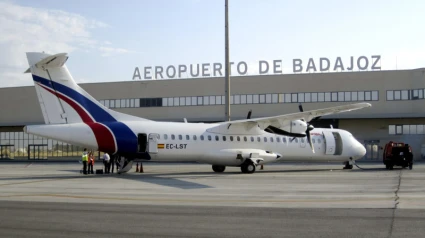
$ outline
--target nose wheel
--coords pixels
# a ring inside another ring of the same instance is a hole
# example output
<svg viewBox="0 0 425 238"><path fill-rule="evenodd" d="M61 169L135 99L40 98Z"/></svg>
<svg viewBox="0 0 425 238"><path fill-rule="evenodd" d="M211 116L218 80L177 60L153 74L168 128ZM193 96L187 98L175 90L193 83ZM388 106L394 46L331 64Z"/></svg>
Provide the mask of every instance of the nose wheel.
<svg viewBox="0 0 425 238"><path fill-rule="evenodd" d="M344 165L343 169L353 169L353 165L352 165L347 161L346 163L345 161L345 167Z"/></svg>

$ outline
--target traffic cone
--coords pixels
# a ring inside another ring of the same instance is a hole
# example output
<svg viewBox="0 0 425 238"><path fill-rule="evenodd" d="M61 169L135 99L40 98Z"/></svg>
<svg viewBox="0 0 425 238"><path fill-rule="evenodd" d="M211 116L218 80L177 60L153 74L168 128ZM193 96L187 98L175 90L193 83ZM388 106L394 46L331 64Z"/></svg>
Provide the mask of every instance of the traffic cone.
<svg viewBox="0 0 425 238"><path fill-rule="evenodd" d="M261 166L260 170L263 170L263 164L261 164Z"/></svg>
<svg viewBox="0 0 425 238"><path fill-rule="evenodd" d="M140 173L141 173L145 172L143 170L143 166L141 162L140 169Z"/></svg>
<svg viewBox="0 0 425 238"><path fill-rule="evenodd" d="M137 162L136 167L136 172L139 172L139 166Z"/></svg>

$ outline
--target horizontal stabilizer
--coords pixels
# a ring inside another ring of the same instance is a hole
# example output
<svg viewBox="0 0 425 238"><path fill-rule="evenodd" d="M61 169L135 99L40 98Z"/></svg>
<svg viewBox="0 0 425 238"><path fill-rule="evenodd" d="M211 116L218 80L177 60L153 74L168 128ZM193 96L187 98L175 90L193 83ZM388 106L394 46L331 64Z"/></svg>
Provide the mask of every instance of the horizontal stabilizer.
<svg viewBox="0 0 425 238"><path fill-rule="evenodd" d="M48 56L40 60L34 64L36 66L34 67L45 69L62 67L66 62L68 58L67 53L60 53L54 55ZM30 69L29 69L24 73L29 73L30 71Z"/></svg>

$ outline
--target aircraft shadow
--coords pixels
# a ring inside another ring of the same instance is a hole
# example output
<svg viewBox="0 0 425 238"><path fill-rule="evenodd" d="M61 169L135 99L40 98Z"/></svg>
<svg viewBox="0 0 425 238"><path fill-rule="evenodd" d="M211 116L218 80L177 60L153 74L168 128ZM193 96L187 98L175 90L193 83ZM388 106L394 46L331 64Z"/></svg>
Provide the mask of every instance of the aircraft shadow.
<svg viewBox="0 0 425 238"><path fill-rule="evenodd" d="M127 174L123 174L116 177L118 177L118 178L140 182L144 182L163 186L176 188L183 189L198 189L213 188L213 187L206 185L198 183L181 180L176 178L172 178L162 177L160 177L165 175L166 174L154 175L144 174L140 176L138 175Z"/></svg>

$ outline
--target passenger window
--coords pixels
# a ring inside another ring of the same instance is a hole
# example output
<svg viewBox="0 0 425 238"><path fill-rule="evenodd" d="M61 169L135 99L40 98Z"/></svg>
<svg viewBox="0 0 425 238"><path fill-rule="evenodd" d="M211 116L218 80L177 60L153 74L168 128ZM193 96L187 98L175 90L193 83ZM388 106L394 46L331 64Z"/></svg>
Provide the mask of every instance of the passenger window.
<svg viewBox="0 0 425 238"><path fill-rule="evenodd" d="M315 139L313 137L312 142L313 143L315 143Z"/></svg>
<svg viewBox="0 0 425 238"><path fill-rule="evenodd" d="M230 136L230 141L233 141L233 136Z"/></svg>
<svg viewBox="0 0 425 238"><path fill-rule="evenodd" d="M295 138L295 143L298 143L298 138Z"/></svg>
<svg viewBox="0 0 425 238"><path fill-rule="evenodd" d="M160 137L160 134L157 134L157 138L159 141Z"/></svg>
<svg viewBox="0 0 425 238"><path fill-rule="evenodd" d="M301 137L301 143L304 143L305 142L303 137L302 139Z"/></svg>
<svg viewBox="0 0 425 238"><path fill-rule="evenodd" d="M289 143L292 143L294 141L292 139L288 139Z"/></svg>
<svg viewBox="0 0 425 238"><path fill-rule="evenodd" d="M164 140L167 140L168 139L168 135L166 134L164 134Z"/></svg>
<svg viewBox="0 0 425 238"><path fill-rule="evenodd" d="M172 141L173 140L175 140L175 135L173 133L171 136Z"/></svg>
<svg viewBox="0 0 425 238"><path fill-rule="evenodd" d="M186 135L186 140L190 140L190 136L188 135Z"/></svg>
<svg viewBox="0 0 425 238"><path fill-rule="evenodd" d="M200 138L203 142L204 139L204 136L202 135L201 134Z"/></svg>
<svg viewBox="0 0 425 238"><path fill-rule="evenodd" d="M211 141L211 135L208 135L208 140Z"/></svg>
<svg viewBox="0 0 425 238"><path fill-rule="evenodd" d="M277 137L276 140L278 142L280 142L280 137Z"/></svg>
<svg viewBox="0 0 425 238"><path fill-rule="evenodd" d="M226 136L223 136L223 141L226 141Z"/></svg>
<svg viewBox="0 0 425 238"><path fill-rule="evenodd" d="M219 136L216 135L215 137L216 141L219 141Z"/></svg>
<svg viewBox="0 0 425 238"><path fill-rule="evenodd" d="M259 137L257 137L257 142L261 142L261 138Z"/></svg>
<svg viewBox="0 0 425 238"><path fill-rule="evenodd" d="M182 140L183 136L182 138L182 135L180 135L178 136L179 140Z"/></svg>
<svg viewBox="0 0 425 238"><path fill-rule="evenodd" d="M274 143L272 142L274 142L273 137L270 137L270 142Z"/></svg>
<svg viewBox="0 0 425 238"><path fill-rule="evenodd" d="M318 139L318 143L321 143L321 139Z"/></svg>
<svg viewBox="0 0 425 238"><path fill-rule="evenodd" d="M283 143L286 143L286 137L283 137L282 140Z"/></svg>
<svg viewBox="0 0 425 238"><path fill-rule="evenodd" d="M251 142L254 142L254 137L251 136Z"/></svg>
<svg viewBox="0 0 425 238"><path fill-rule="evenodd" d="M248 137L244 136L244 141L247 142L247 138Z"/></svg>
<svg viewBox="0 0 425 238"><path fill-rule="evenodd" d="M264 142L267 142L267 137L264 137Z"/></svg>
<svg viewBox="0 0 425 238"><path fill-rule="evenodd" d="M197 140L197 136L195 135L193 135L193 140Z"/></svg>
<svg viewBox="0 0 425 238"><path fill-rule="evenodd" d="M237 136L237 141L240 141L240 136Z"/></svg>

